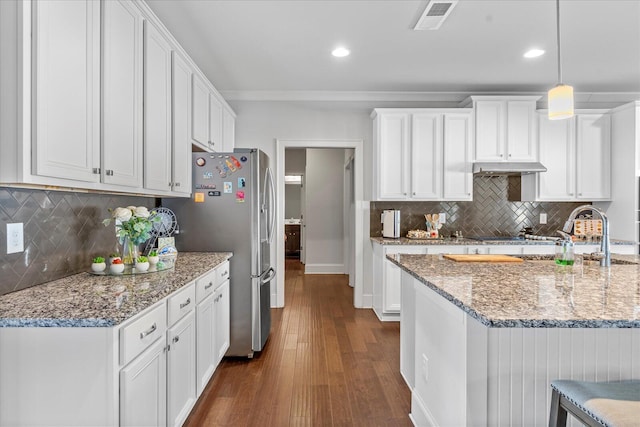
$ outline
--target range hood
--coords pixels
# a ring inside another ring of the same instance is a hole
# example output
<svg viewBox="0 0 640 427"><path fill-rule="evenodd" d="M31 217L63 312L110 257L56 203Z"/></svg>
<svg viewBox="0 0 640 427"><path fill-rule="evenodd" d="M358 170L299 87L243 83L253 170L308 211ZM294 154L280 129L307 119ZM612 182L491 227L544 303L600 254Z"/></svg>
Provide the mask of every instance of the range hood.
<svg viewBox="0 0 640 427"><path fill-rule="evenodd" d="M518 175L529 174L539 172L546 172L547 168L538 162L475 162L473 165L473 173L479 175L486 175L490 176L499 175Z"/></svg>

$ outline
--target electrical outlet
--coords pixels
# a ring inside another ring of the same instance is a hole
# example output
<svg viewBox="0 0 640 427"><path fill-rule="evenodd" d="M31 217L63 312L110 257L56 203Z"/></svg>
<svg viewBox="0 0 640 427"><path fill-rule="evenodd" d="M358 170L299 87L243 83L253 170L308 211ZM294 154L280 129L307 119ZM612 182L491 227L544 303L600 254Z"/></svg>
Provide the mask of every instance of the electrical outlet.
<svg viewBox="0 0 640 427"><path fill-rule="evenodd" d="M22 252L24 251L23 223L10 223L6 224L7 246L7 254Z"/></svg>
<svg viewBox="0 0 640 427"><path fill-rule="evenodd" d="M540 213L539 222L541 224L547 224L547 214L545 213Z"/></svg>
<svg viewBox="0 0 640 427"><path fill-rule="evenodd" d="M428 359L426 355L424 354L422 354L422 375L425 382L429 381L428 380Z"/></svg>
<svg viewBox="0 0 640 427"><path fill-rule="evenodd" d="M440 213L439 216L439 223L442 224L446 224L446 213Z"/></svg>

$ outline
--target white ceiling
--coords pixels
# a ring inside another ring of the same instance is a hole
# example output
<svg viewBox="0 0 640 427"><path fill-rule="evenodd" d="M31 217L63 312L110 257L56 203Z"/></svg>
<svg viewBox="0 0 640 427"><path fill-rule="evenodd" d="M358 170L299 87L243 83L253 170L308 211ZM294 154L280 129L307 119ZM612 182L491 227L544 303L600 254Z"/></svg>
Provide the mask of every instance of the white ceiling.
<svg viewBox="0 0 640 427"><path fill-rule="evenodd" d="M473 93L543 93L557 82L555 0L461 0L439 30L415 32L411 29L426 6L427 0L149 0L147 2L212 82L229 99L259 99L263 97L285 97L292 92L324 100L328 93L336 94L344 91L364 98L373 94L416 92L432 96L457 97ZM564 82L573 86L576 93L585 97L600 96L605 92L609 98L640 99L640 0L561 0L562 61ZM531 47L545 48L547 54L537 59L523 59L522 54ZM339 59L331 56L329 52L338 45L346 45L352 52L351 56Z"/></svg>

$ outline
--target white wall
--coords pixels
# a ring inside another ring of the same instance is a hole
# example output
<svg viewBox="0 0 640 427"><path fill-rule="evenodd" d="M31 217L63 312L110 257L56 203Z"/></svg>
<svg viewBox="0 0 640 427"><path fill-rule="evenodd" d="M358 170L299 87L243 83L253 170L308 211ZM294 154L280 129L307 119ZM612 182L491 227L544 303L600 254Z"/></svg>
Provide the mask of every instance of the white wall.
<svg viewBox="0 0 640 427"><path fill-rule="evenodd" d="M372 122L370 118L371 108L367 106L362 108L342 104L338 102L329 104L325 102L311 103L252 101L229 101L237 115L236 124L236 148L258 148L266 152L271 160L271 165L277 175L280 166L276 164L276 139L346 140L359 139L364 141L363 170L355 172L364 175L364 201L370 200L371 189L372 143ZM363 305L370 308L372 291L371 266L372 253L369 238L369 203L365 201L362 222L363 258L364 262L362 279L363 287ZM276 259L275 244L271 256L272 261ZM284 197L278 193L276 197Z"/></svg>
<svg viewBox="0 0 640 427"><path fill-rule="evenodd" d="M306 255L305 274L340 274L344 273L343 187L344 149L307 149L306 174L306 216L305 223L306 243L305 247Z"/></svg>

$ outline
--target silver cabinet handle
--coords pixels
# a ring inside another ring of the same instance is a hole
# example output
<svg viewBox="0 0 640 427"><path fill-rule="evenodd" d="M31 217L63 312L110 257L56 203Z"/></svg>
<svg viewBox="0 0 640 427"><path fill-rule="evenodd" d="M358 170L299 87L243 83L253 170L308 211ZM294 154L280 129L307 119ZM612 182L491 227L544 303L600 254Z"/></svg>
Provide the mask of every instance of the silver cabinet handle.
<svg viewBox="0 0 640 427"><path fill-rule="evenodd" d="M172 341L174 344L178 342L179 340L179 336L175 336Z"/></svg>
<svg viewBox="0 0 640 427"><path fill-rule="evenodd" d="M228 270L227 270L223 273L222 274L223 277L227 275L228 275Z"/></svg>
<svg viewBox="0 0 640 427"><path fill-rule="evenodd" d="M99 168L93 168L93 174L100 174L101 169Z"/></svg>
<svg viewBox="0 0 640 427"><path fill-rule="evenodd" d="M169 181L168 186L171 187L172 185L171 181L170 183Z"/></svg>
<svg viewBox="0 0 640 427"><path fill-rule="evenodd" d="M152 323L154 324L148 329L147 330L140 333L140 339L144 339L147 336L153 333L157 328L157 327L156 323Z"/></svg>
<svg viewBox="0 0 640 427"><path fill-rule="evenodd" d="M181 309L189 305L191 302L190 298L188 298L185 302L180 304L180 309Z"/></svg>
<svg viewBox="0 0 640 427"><path fill-rule="evenodd" d="M106 175L111 176L115 175L114 174L114 171L112 170L106 170Z"/></svg>
<svg viewBox="0 0 640 427"><path fill-rule="evenodd" d="M213 286L213 282L209 282L207 286L206 284L204 288L206 290L212 287Z"/></svg>
<svg viewBox="0 0 640 427"><path fill-rule="evenodd" d="M175 184L176 187L180 187L180 183L178 182L176 183Z"/></svg>

